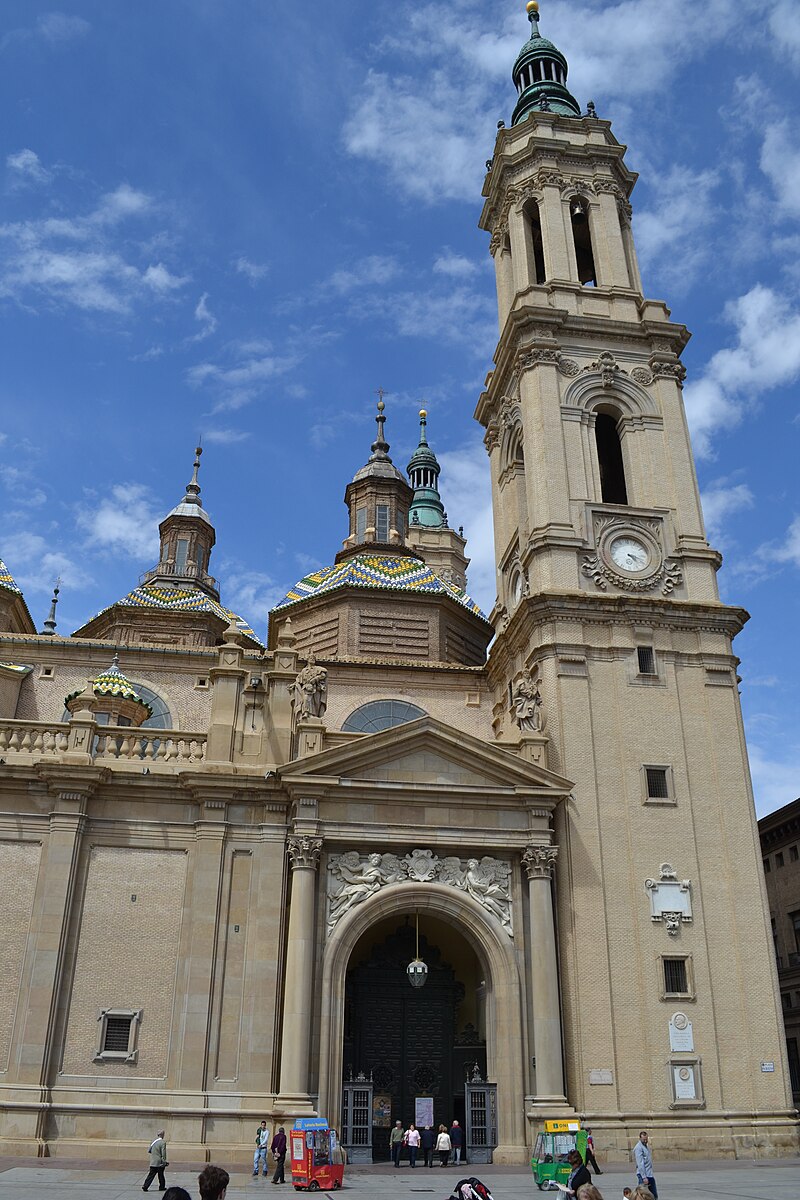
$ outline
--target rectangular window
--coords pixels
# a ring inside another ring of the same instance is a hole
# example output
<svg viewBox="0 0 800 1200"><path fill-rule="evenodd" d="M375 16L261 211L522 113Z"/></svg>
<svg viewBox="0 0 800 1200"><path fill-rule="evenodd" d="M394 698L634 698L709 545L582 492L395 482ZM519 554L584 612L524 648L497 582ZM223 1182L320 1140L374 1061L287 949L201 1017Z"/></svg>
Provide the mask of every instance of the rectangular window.
<svg viewBox="0 0 800 1200"><path fill-rule="evenodd" d="M652 647L646 646L637 646L638 668L639 673L645 675L656 675L656 671L654 651Z"/></svg>
<svg viewBox="0 0 800 1200"><path fill-rule="evenodd" d="M763 863L764 873L770 873L771 869L771 864L769 858L764 858Z"/></svg>
<svg viewBox="0 0 800 1200"><path fill-rule="evenodd" d="M790 847L789 852L789 857L791 862L794 862L798 861L798 847L795 845Z"/></svg>
<svg viewBox="0 0 800 1200"><path fill-rule="evenodd" d="M685 958L665 958L663 960L664 980L664 994L670 996L680 995L685 996L688 992L687 963Z"/></svg>
<svg viewBox="0 0 800 1200"><path fill-rule="evenodd" d="M777 852L775 856L775 862L777 868L782 868L784 865L784 856L782 852Z"/></svg>
<svg viewBox="0 0 800 1200"><path fill-rule="evenodd" d="M787 1038L787 1051L792 1091L796 1095L800 1090L800 1058L798 1054L797 1038Z"/></svg>
<svg viewBox="0 0 800 1200"><path fill-rule="evenodd" d="M376 506L376 541L383 543L387 543L389 539L389 506L380 504Z"/></svg>
<svg viewBox="0 0 800 1200"><path fill-rule="evenodd" d="M795 944L795 950L800 953L800 911L796 911L789 914L792 924L794 932Z"/></svg>
<svg viewBox="0 0 800 1200"><path fill-rule="evenodd" d="M647 794L648 799L669 799L668 773L667 768L661 767L645 767L646 774Z"/></svg>
<svg viewBox="0 0 800 1200"><path fill-rule="evenodd" d="M358 541L363 541L365 538L367 514L366 507L361 507L356 510L356 523L355 534Z"/></svg>
<svg viewBox="0 0 800 1200"><path fill-rule="evenodd" d="M182 574L185 572L188 555L188 549L189 543L187 539L177 539L175 567L175 573Z"/></svg>
<svg viewBox="0 0 800 1200"><path fill-rule="evenodd" d="M97 1052L94 1061L121 1061L131 1064L136 1063L138 1055L137 1041L138 1030L142 1015L142 1010L119 1009L105 1009L100 1012L98 1019L100 1027Z"/></svg>

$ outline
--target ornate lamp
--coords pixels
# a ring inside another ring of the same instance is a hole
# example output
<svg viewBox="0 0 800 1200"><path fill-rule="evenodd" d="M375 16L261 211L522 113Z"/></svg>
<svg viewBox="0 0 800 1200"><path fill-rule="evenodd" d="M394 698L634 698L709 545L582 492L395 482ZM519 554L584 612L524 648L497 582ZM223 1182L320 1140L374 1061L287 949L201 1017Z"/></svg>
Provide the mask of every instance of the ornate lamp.
<svg viewBox="0 0 800 1200"><path fill-rule="evenodd" d="M428 973L428 966L420 959L419 952L419 941L418 912L415 911L416 937L416 952L415 957L409 964L407 968L407 976L412 987L416 988L420 988L424 986L426 982Z"/></svg>

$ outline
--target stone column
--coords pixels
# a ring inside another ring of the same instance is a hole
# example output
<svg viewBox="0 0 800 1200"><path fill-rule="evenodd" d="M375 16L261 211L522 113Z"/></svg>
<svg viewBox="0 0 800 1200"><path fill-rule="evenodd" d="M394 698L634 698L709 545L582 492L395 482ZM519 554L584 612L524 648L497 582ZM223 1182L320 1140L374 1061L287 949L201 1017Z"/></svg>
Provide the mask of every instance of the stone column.
<svg viewBox="0 0 800 1200"><path fill-rule="evenodd" d="M530 965L533 1012L533 1036L536 1065L536 1091L535 1102L537 1106L565 1105L558 975L551 883L552 874L559 848L548 845L532 845L521 855L529 880L530 925L531 929Z"/></svg>
<svg viewBox="0 0 800 1200"><path fill-rule="evenodd" d="M322 847L322 838L304 834L289 836L287 848L292 868L291 893L286 957L281 1050L280 1094L275 1104L279 1111L294 1112L312 1110L309 1095L309 1064L314 956L314 911L316 872Z"/></svg>

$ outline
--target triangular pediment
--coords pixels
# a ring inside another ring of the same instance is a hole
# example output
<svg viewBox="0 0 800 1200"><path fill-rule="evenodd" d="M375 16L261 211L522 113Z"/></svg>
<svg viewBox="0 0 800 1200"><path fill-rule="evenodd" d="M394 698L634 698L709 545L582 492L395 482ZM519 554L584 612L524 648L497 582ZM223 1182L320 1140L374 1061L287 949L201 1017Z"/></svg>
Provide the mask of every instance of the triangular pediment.
<svg viewBox="0 0 800 1200"><path fill-rule="evenodd" d="M487 792L511 791L560 798L569 793L573 784L553 772L529 763L510 750L474 737L428 716L370 735L366 735L287 765L280 773L284 782L337 779L350 785L403 784L422 787L481 789Z"/></svg>

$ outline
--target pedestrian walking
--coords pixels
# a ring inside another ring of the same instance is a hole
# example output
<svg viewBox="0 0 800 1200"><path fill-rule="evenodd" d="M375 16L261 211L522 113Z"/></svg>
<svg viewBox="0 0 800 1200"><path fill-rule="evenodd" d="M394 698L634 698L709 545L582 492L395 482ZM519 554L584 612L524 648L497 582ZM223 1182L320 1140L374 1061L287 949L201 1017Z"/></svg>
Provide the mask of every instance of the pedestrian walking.
<svg viewBox="0 0 800 1200"><path fill-rule="evenodd" d="M449 1132L455 1165L460 1165L463 1143L463 1131L459 1124L458 1120L454 1119Z"/></svg>
<svg viewBox="0 0 800 1200"><path fill-rule="evenodd" d="M440 1124L436 1144L436 1150L440 1157L440 1166L447 1167L452 1146L450 1137L444 1124Z"/></svg>
<svg viewBox="0 0 800 1200"><path fill-rule="evenodd" d="M158 1175L159 1190L163 1192L166 1188L164 1173L165 1169L168 1165L167 1156L167 1145L165 1139L165 1130L158 1131L156 1137L151 1143L148 1150L149 1158L149 1171L141 1189L147 1193L154 1178Z"/></svg>
<svg viewBox="0 0 800 1200"><path fill-rule="evenodd" d="M405 1142L408 1148L410 1165L413 1169L416 1165L417 1154L421 1143L421 1135L414 1123L411 1123L405 1135Z"/></svg>
<svg viewBox="0 0 800 1200"><path fill-rule="evenodd" d="M603 1174L602 1170L598 1167L594 1153L594 1141L591 1128L587 1127L586 1131L587 1135L587 1143L586 1162L587 1166L591 1166L592 1171L596 1174Z"/></svg>
<svg viewBox="0 0 800 1200"><path fill-rule="evenodd" d="M580 1154L577 1150L571 1150L567 1156L567 1160L570 1165L571 1170L566 1185L566 1195L577 1195L578 1189L587 1184L591 1184L591 1176Z"/></svg>
<svg viewBox="0 0 800 1200"><path fill-rule="evenodd" d="M391 1131L390 1138L390 1148L392 1160L397 1169L400 1165L400 1160L404 1138L404 1133L401 1121L397 1120Z"/></svg>
<svg viewBox="0 0 800 1200"><path fill-rule="evenodd" d="M254 1154L253 1169L252 1173L253 1177L257 1177L259 1173L259 1163L261 1163L263 1171L263 1175L267 1176L267 1154L269 1143L269 1132L266 1121L262 1120L256 1131L255 1142L256 1149Z"/></svg>
<svg viewBox="0 0 800 1200"><path fill-rule="evenodd" d="M652 1194L654 1200L658 1200L658 1194L654 1174L652 1154L649 1145L649 1137L647 1131L640 1131L639 1139L634 1148L634 1155L636 1166L638 1184L646 1186Z"/></svg>
<svg viewBox="0 0 800 1200"><path fill-rule="evenodd" d="M273 1139L271 1145L271 1151L276 1161L276 1165L272 1180L272 1184L281 1184L285 1183L284 1167L287 1150L287 1141L285 1129L282 1125L278 1130Z"/></svg>
<svg viewBox="0 0 800 1200"><path fill-rule="evenodd" d="M432 1168L433 1164L434 1148L436 1139L436 1135L431 1126L426 1126L421 1133L421 1147L423 1154L423 1161L425 1166Z"/></svg>

